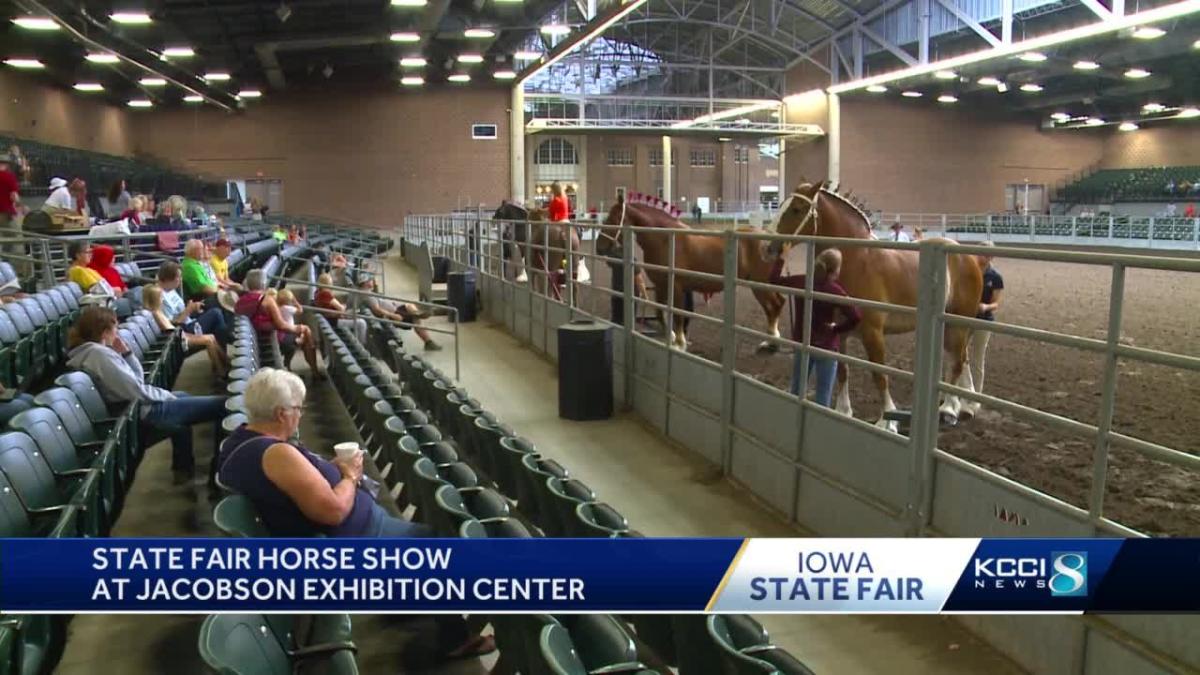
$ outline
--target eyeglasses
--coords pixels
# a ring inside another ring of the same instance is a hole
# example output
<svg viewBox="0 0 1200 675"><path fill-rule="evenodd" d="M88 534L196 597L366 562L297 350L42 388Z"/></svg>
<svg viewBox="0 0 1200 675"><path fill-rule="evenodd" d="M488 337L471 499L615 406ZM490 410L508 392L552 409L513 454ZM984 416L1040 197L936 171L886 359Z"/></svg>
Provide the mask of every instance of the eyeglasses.
<svg viewBox="0 0 1200 675"><path fill-rule="evenodd" d="M298 406L284 406L283 408L286 410L292 410L296 411L298 415L302 415L304 412L304 408L303 404Z"/></svg>

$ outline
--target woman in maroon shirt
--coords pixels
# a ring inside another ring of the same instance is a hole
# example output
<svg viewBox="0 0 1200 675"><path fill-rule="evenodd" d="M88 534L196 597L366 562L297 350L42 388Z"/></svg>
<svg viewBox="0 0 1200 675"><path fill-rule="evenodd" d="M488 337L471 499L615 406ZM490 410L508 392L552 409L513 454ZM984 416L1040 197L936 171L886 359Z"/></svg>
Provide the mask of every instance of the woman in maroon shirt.
<svg viewBox="0 0 1200 675"><path fill-rule="evenodd" d="M861 310L851 305L839 305L814 298L812 306L812 325L809 345L833 352L839 351L841 335L854 329L861 320ZM842 259L840 252L836 249L828 249L817 256L814 266L813 290L817 292L848 297L848 293L838 282ZM817 382L815 402L830 408L836 379L837 360L813 353L810 357L809 368L810 376L815 375ZM770 283L797 289L805 289L806 275L782 276L784 260L781 254L775 262L769 279ZM803 337L805 298L798 295L793 297L794 318L792 340L802 343ZM801 386L800 376L803 352L796 350L790 391L794 395L800 396ZM841 315L841 320L834 320L837 314Z"/></svg>

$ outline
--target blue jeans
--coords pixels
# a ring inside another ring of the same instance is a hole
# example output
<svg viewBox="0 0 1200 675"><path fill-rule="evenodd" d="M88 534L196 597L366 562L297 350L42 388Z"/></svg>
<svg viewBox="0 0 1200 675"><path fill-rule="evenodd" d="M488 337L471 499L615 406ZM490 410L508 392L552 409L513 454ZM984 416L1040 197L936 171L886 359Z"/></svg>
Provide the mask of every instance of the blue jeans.
<svg viewBox="0 0 1200 675"><path fill-rule="evenodd" d="M186 471L194 469L194 458L191 425L203 422L216 422L226 417L225 396L194 396L181 392L175 392L176 400L150 403L146 405L146 412L142 420L146 424L170 435L172 442L172 470Z"/></svg>
<svg viewBox="0 0 1200 675"><path fill-rule="evenodd" d="M810 378L815 375L817 382L814 400L819 404L826 407L831 407L834 388L836 381L837 361L831 358L811 356L809 363L809 372ZM793 395L800 396L802 387L800 381L802 359L805 355L801 352L796 352L790 390Z"/></svg>
<svg viewBox="0 0 1200 675"><path fill-rule="evenodd" d="M18 414L35 406L34 398L30 395L26 393L18 393L9 401L0 403L0 426L6 426L10 419Z"/></svg>
<svg viewBox="0 0 1200 675"><path fill-rule="evenodd" d="M425 538L435 536L430 526L405 520L392 516L376 503L372 503L370 518L365 534L368 537L399 538Z"/></svg>
<svg viewBox="0 0 1200 675"><path fill-rule="evenodd" d="M194 318L185 325L185 329L190 329L193 324L198 325L203 334L211 334L215 336L219 343L223 346L227 345L230 340L230 336L223 310L217 307L205 310L198 316Z"/></svg>

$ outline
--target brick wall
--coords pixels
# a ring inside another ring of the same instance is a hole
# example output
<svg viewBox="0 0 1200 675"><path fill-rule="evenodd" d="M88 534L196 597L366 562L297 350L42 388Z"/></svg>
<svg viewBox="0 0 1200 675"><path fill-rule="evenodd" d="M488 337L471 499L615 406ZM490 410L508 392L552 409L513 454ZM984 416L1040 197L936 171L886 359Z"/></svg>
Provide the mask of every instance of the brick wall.
<svg viewBox="0 0 1200 675"><path fill-rule="evenodd" d="M384 227L396 226L408 212L444 211L462 205L484 203L495 205L510 191L508 91L497 89L433 89L419 92L330 90L317 93L272 93L240 114L228 114L211 108L153 111L138 117L138 140L140 149L217 178L282 178L285 212L338 217ZM471 123L497 124L498 140L471 140Z"/></svg>
<svg viewBox="0 0 1200 675"><path fill-rule="evenodd" d="M1113 133L1106 144L1101 163L1102 168L1124 168L1166 166L1189 166L1200 165L1200 124L1195 120L1177 120L1159 126L1145 127L1134 132L1122 133Z"/></svg>
<svg viewBox="0 0 1200 675"><path fill-rule="evenodd" d="M17 74L6 67L0 74L0 131L24 138L31 138L42 142L117 155L132 155L134 148L133 134L134 116L124 108L112 105L39 82L36 75Z"/></svg>

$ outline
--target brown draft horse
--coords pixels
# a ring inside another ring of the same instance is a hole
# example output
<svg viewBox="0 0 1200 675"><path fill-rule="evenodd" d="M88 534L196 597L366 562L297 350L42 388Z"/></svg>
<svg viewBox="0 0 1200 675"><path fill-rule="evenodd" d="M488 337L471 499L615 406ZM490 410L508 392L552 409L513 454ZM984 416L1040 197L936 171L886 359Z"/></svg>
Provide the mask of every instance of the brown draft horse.
<svg viewBox="0 0 1200 675"><path fill-rule="evenodd" d="M505 259L518 259L516 280L521 283L527 280L524 256L526 242L531 247L534 267L543 271L543 292L550 291L555 299L562 300L561 287L554 279L558 271L563 268L568 240L571 250L578 253L581 243L578 231L568 223L551 223L547 221L547 211L539 208L528 208L504 200L492 216L493 220L522 221L506 223L503 234Z"/></svg>
<svg viewBox="0 0 1200 675"><path fill-rule="evenodd" d="M724 274L724 243L722 237L675 235L675 268L718 275ZM621 197L609 212L603 224L687 231L691 229L665 210L651 205L630 202ZM668 304L667 293L671 291L670 307L683 308L685 292L696 291L707 294L721 293L724 289L722 282L676 274L673 289L668 289L668 275L664 270L645 269L653 283L657 303ZM743 239L738 241L738 278L765 283L768 279L771 265L763 255L765 243L757 240ZM669 262L669 235L639 231L634 234L647 264L667 266ZM778 321L785 303L782 294L754 289L754 295L765 313L770 335L779 337ZM600 228L595 249L598 254L609 256L621 248L620 233ZM669 339L674 346L687 350L684 315L674 314ZM753 231L747 227L738 231ZM760 349L771 344L764 342Z"/></svg>
<svg viewBox="0 0 1200 675"><path fill-rule="evenodd" d="M913 307L917 305L919 252L910 250L848 246L841 249L843 260L839 281L851 297ZM776 227L778 233L861 239L873 239L868 218L846 199L820 184L802 183L782 205ZM976 317L982 293L982 270L977 256L950 252L947 256L948 277L946 311L970 318ZM862 308L863 317L856 332L871 362L885 363L885 334L907 333L916 330L915 316ZM970 370L966 366L970 329L956 326L946 326L944 347L951 360L951 381L965 389L974 391ZM839 366L839 392L836 407L839 412L852 416L846 369ZM883 402L883 413L895 410L886 374L875 372L873 377ZM939 410L955 420L960 413L973 414L974 410L961 404L957 396L947 396ZM947 239L932 239L954 246L958 243ZM881 415L879 426L887 426Z"/></svg>

